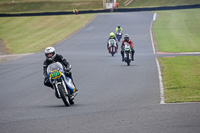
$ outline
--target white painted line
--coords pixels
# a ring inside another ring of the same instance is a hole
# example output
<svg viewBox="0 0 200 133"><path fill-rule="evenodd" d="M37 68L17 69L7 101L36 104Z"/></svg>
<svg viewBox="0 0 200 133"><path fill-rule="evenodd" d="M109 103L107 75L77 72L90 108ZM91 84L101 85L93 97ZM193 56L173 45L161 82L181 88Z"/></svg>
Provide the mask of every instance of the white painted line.
<svg viewBox="0 0 200 133"><path fill-rule="evenodd" d="M153 20L154 21L155 21L157 17L157 13L154 13Z"/></svg>
<svg viewBox="0 0 200 133"><path fill-rule="evenodd" d="M164 101L164 89L163 85L161 72L159 63L157 58L155 58L157 66L159 79L160 89L160 104L165 104ZM150 27L150 32L151 40L153 51L154 55L155 53L155 48L153 39L152 28L153 23L156 19L157 14L155 13L154 13L152 21Z"/></svg>
<svg viewBox="0 0 200 133"><path fill-rule="evenodd" d="M155 18L156 14L157 13L154 13L152 23L151 21L150 29L150 33L152 46L153 50L153 54L155 54L155 48L153 39L152 28L153 22L156 20L154 20L156 17Z"/></svg>
<svg viewBox="0 0 200 133"><path fill-rule="evenodd" d="M163 85L161 72L160 67L160 65L157 58L156 59L155 57L157 66L158 70L158 73L160 85L160 104L165 104L164 99L164 89Z"/></svg>
<svg viewBox="0 0 200 133"><path fill-rule="evenodd" d="M187 55L196 55L200 54L200 52L178 52L180 53L176 52L178 53L174 52L156 52L156 54L167 54L171 55L169 54L174 55L178 55L182 54Z"/></svg>

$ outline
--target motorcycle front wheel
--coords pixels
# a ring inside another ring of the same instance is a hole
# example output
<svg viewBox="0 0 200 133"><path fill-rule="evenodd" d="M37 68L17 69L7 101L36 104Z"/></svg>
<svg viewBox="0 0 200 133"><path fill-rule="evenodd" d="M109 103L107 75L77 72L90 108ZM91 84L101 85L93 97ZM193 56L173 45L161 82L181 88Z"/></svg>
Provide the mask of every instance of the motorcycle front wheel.
<svg viewBox="0 0 200 133"><path fill-rule="evenodd" d="M120 42L121 37L118 35L118 42Z"/></svg>
<svg viewBox="0 0 200 133"><path fill-rule="evenodd" d="M114 51L114 47L112 45L111 49L112 47L111 54L113 57L115 53Z"/></svg>
<svg viewBox="0 0 200 133"><path fill-rule="evenodd" d="M62 99L65 105L66 106L70 106L69 96L70 95L66 94L64 87L60 84L59 83L58 88L59 92Z"/></svg>
<svg viewBox="0 0 200 133"><path fill-rule="evenodd" d="M130 62L129 53L127 53L127 66L130 66Z"/></svg>

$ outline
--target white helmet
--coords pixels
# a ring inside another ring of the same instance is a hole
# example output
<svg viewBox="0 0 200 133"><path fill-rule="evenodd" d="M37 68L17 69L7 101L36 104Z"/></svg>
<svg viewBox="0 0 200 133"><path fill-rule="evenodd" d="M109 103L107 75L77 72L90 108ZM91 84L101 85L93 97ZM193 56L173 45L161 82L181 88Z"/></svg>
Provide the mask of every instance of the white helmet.
<svg viewBox="0 0 200 133"><path fill-rule="evenodd" d="M129 41L129 36L130 35L126 34L125 33L124 40Z"/></svg>
<svg viewBox="0 0 200 133"><path fill-rule="evenodd" d="M46 55L47 60L51 61L54 60L55 56L56 56L56 52L54 47L47 47L44 51L45 53L45 57ZM48 57L48 53L49 54L52 53L52 56L50 57Z"/></svg>

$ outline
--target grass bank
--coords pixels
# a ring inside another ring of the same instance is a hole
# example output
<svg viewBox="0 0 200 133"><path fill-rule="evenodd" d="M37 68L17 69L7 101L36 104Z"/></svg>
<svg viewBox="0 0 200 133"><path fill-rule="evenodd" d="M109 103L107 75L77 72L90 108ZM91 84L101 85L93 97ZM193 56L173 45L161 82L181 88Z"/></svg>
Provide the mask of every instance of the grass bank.
<svg viewBox="0 0 200 133"><path fill-rule="evenodd" d="M193 10L186 10L168 11L158 12L158 19L157 19L153 28L155 39L156 37L156 43L159 50L159 51L166 52L196 52L200 51L200 41L199 37L200 33L200 9L195 9Z"/></svg>
<svg viewBox="0 0 200 133"><path fill-rule="evenodd" d="M99 9L103 9L103 2L99 0L80 1L77 0L73 1L67 1L69 0L63 1L45 1L37 0L39 1L33 0L34 1L28 0L25 1L25 0L21 2L16 0L18 2L11 3L13 2L0 2L0 13L13 13L34 12L52 12L67 11L71 11L75 8L79 10L88 10Z"/></svg>
<svg viewBox="0 0 200 133"><path fill-rule="evenodd" d="M155 23L153 27L153 31L158 51L167 52L200 52L200 37L199 39L200 33L200 12L199 8L194 10L167 11L158 12L158 18ZM196 102L196 101L200 102L200 75L199 71L200 65L200 56L192 56L186 57L172 57L158 58L161 65L162 76L163 78L165 101L170 103L175 102Z"/></svg>
<svg viewBox="0 0 200 133"><path fill-rule="evenodd" d="M86 24L92 19L93 19L95 15L89 14L85 15L78 15L56 16L51 16L29 17L13 17L1 18L0 21L0 37L3 41L9 53L17 54L24 53L31 53L39 51L43 49L48 46L55 44L63 39L67 37L82 27Z"/></svg>
<svg viewBox="0 0 200 133"><path fill-rule="evenodd" d="M127 6L125 6L129 8L132 7L136 8L151 7L155 7L166 6L170 6L185 5L200 4L200 1L198 0L132 0L134 1ZM124 0L120 0L119 2L120 2L121 7L125 7L124 4Z"/></svg>
<svg viewBox="0 0 200 133"><path fill-rule="evenodd" d="M161 63L162 71L163 82L165 90L164 91L165 98L165 102L169 103L184 102L200 102L200 70L199 72L200 64L200 58L199 56L195 56L193 57L189 56L187 57L173 57L159 58L159 62Z"/></svg>

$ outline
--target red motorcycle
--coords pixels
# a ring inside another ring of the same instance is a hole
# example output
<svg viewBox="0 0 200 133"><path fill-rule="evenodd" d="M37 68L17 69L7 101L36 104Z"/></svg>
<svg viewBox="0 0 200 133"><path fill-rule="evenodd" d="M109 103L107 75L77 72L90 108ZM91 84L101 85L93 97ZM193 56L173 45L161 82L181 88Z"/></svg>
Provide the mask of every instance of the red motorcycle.
<svg viewBox="0 0 200 133"><path fill-rule="evenodd" d="M114 39L110 39L108 42L108 48L109 54L110 52L113 57L116 52L117 54L117 43Z"/></svg>

